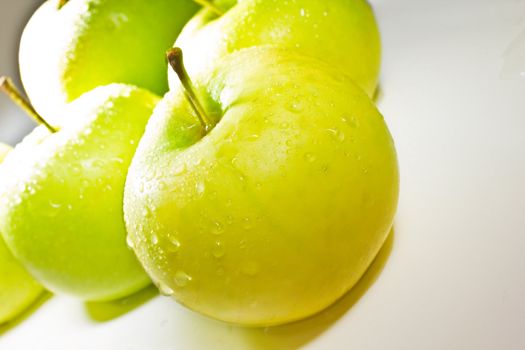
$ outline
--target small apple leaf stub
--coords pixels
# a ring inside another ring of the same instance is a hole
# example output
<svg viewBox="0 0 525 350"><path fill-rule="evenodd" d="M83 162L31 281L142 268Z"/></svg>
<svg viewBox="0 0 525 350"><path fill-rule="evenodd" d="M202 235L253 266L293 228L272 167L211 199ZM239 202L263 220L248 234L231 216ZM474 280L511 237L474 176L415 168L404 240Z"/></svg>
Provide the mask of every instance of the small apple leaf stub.
<svg viewBox="0 0 525 350"><path fill-rule="evenodd" d="M3 76L0 79L0 90L6 94L10 99L33 119L39 124L43 125L52 133L58 131L48 123L43 117L39 115L30 103L24 98L20 92L16 87L10 78Z"/></svg>
<svg viewBox="0 0 525 350"><path fill-rule="evenodd" d="M57 7L59 10L68 3L69 0L59 0L57 6Z"/></svg>
<svg viewBox="0 0 525 350"><path fill-rule="evenodd" d="M194 2L215 13L216 15L221 16L224 14L224 11L217 6L213 1L209 0L193 0Z"/></svg>

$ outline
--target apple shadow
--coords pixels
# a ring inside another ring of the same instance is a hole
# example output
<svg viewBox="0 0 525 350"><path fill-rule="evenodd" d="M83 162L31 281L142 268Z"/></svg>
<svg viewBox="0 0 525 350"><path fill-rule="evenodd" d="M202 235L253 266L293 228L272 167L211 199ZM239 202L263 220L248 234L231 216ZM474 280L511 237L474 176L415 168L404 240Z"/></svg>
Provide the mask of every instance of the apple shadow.
<svg viewBox="0 0 525 350"><path fill-rule="evenodd" d="M0 336L2 336L29 318L47 301L52 298L53 294L45 290L27 309L18 316L12 320L0 325Z"/></svg>
<svg viewBox="0 0 525 350"><path fill-rule="evenodd" d="M285 325L273 327L253 329L247 329L245 335L250 349L260 350L267 349L273 349L277 350L286 349L296 349L307 344L318 337L349 311L360 299L374 283L378 278L382 271L392 251L394 243L394 229L392 229L383 246L370 266L365 273L354 287L342 297L328 308L313 316L304 320Z"/></svg>
<svg viewBox="0 0 525 350"><path fill-rule="evenodd" d="M84 304L87 315L92 320L98 322L105 322L113 320L122 316L148 302L159 294L158 289L153 285L149 285L149 286L129 296L116 300L104 302L87 302Z"/></svg>

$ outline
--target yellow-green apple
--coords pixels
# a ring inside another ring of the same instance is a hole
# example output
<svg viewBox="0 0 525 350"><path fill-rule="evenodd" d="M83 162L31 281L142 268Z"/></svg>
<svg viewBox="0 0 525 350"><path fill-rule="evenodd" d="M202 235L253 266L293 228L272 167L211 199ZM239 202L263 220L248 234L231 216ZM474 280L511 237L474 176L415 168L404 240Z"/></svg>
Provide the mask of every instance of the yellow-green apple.
<svg viewBox="0 0 525 350"><path fill-rule="evenodd" d="M164 55L166 48L172 45L184 24L199 8L192 0L158 0L152 1L134 0L49 0L44 2L32 17L24 30L20 45L19 55L21 76L26 91L36 110L52 122L60 109L67 103L77 98L82 94L99 86L114 83L122 83L133 84L161 95L167 91L167 84Z"/></svg>
<svg viewBox="0 0 525 350"><path fill-rule="evenodd" d="M150 119L128 172L124 196L124 213L130 243L146 270L164 294L172 295L183 305L216 319L243 325L275 325L307 317L327 307L351 288L363 274L381 247L391 228L398 198L398 169L394 144L383 118L367 95L348 76L332 65L287 49L272 47L256 47L242 50L225 57L207 72L193 77L193 84L183 68L180 50L171 50L169 57L186 90L177 87L165 96Z"/></svg>
<svg viewBox="0 0 525 350"><path fill-rule="evenodd" d="M0 166L0 231L13 254L30 272L36 279L53 292L70 294L86 300L105 300L118 298L134 292L151 283L131 250L127 247L122 205L124 185L128 167L144 128L159 98L147 91L129 85L111 84L88 92L62 110L66 113L49 129L40 125L20 143L6 158Z"/></svg>
<svg viewBox="0 0 525 350"><path fill-rule="evenodd" d="M184 28L176 42L176 46L181 47L185 53L188 72L192 75L198 74L223 56L240 49L253 46L270 44L293 49L306 55L317 57L338 68L349 76L371 96L375 91L380 68L380 41L378 29L372 8L366 0L332 0L328 1L310 0L222 0L216 2L216 6L224 13L220 15L211 9L205 8L192 18ZM176 76L170 72L170 83L172 87L177 86L178 82Z"/></svg>

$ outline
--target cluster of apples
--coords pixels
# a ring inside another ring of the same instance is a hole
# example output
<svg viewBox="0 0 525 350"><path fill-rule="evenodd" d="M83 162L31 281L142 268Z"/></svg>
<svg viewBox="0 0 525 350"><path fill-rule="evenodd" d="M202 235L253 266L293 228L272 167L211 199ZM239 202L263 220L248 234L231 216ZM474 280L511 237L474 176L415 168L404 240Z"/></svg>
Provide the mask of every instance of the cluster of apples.
<svg viewBox="0 0 525 350"><path fill-rule="evenodd" d="M220 320L245 325L273 325L304 318L330 305L355 284L379 251L392 225L398 198L398 168L393 142L383 119L370 98L376 89L380 60L379 35L373 12L366 0L200 0L49 0L35 13L25 29L20 46L21 77L32 106L22 98L7 78L2 81L1 87L41 124L6 156L0 168L0 232L9 250L0 242L0 322L12 318L46 289L92 301L117 299L137 291L153 281L164 294L201 313Z"/></svg>

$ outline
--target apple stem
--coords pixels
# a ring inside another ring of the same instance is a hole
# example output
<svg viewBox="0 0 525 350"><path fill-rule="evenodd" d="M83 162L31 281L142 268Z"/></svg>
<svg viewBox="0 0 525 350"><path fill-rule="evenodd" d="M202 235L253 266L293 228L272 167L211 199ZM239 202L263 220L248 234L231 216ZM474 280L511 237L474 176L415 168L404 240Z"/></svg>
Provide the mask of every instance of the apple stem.
<svg viewBox="0 0 525 350"><path fill-rule="evenodd" d="M196 3L204 7L213 12L219 16L222 16L224 13L225 12L221 9L215 4L210 0L192 0Z"/></svg>
<svg viewBox="0 0 525 350"><path fill-rule="evenodd" d="M64 5L66 5L69 0L59 0L58 3L58 7L59 11Z"/></svg>
<svg viewBox="0 0 525 350"><path fill-rule="evenodd" d="M14 84L10 78L6 77L0 77L0 90L3 92L17 105L39 124L44 125L51 133L55 133L57 130L48 123L44 118L40 116L28 101L23 97Z"/></svg>
<svg viewBox="0 0 525 350"><path fill-rule="evenodd" d="M178 76L184 88L185 95L193 109L197 115L204 129L205 133L207 133L214 127L214 123L210 120L205 111L196 94L196 90L185 68L183 61L183 54L181 49L177 47L167 50L167 58L170 65Z"/></svg>

